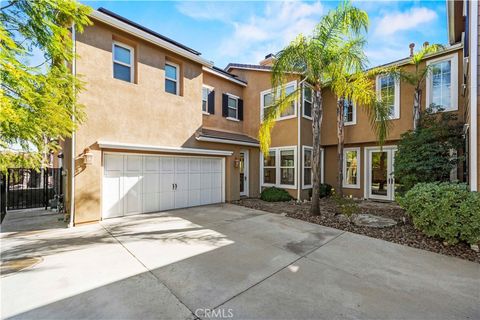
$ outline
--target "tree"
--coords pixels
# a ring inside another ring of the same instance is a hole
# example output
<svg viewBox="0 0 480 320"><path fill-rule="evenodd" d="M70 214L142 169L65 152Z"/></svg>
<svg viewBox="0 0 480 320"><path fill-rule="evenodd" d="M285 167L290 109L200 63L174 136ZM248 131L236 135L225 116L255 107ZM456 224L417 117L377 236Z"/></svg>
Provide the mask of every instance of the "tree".
<svg viewBox="0 0 480 320"><path fill-rule="evenodd" d="M368 23L368 16L366 12L353 6L348 2L344 2L334 10L329 11L315 28L312 35L308 37L300 35L277 55L272 70L272 84L275 100L272 108L266 113L259 132L259 138L262 152L267 155L271 140L271 130L275 123L275 119L297 99L301 90L301 86L286 96L284 85L289 78L296 76L301 77L301 81L309 83L313 89L312 128L313 139L312 162L312 201L311 214L316 215L320 214L319 198L320 178L320 134L323 115L322 90L328 83L332 64L341 59L348 59L349 54L347 48L352 46L352 42L356 41L355 37L359 36L362 31L366 31Z"/></svg>
<svg viewBox="0 0 480 320"><path fill-rule="evenodd" d="M427 182L450 181L450 174L452 170L456 169L463 157L457 155L457 151L464 147L463 127L462 123L458 122L455 114L442 112L438 113L438 108L434 107L422 112L417 130L404 133L401 137L395 157L395 178L399 183L401 187L401 192L409 191L416 184L422 182Z"/></svg>
<svg viewBox="0 0 480 320"><path fill-rule="evenodd" d="M410 72L406 71L403 69L393 69L387 72L397 78L413 86L414 86L413 109L413 127L415 131L418 128L421 115L422 88L426 80L427 75L431 72L432 67L427 65L421 68L421 63L426 55L440 51L444 48L442 45L436 44L430 45L426 42L421 49L410 57L410 64L414 66L414 70Z"/></svg>
<svg viewBox="0 0 480 320"><path fill-rule="evenodd" d="M57 151L61 140L71 136L77 125L84 117L81 105L77 102L76 94L82 87L82 83L70 70L70 64L73 60L72 41L69 28L74 24L77 31L82 32L84 27L90 23L88 15L92 9L73 0L44 0L40 1L18 0L11 0L0 7L0 126L0 171L5 171L8 167L23 166L38 168L45 164L47 153ZM29 60L42 55L43 61L34 66ZM19 152L11 151L14 144L23 151Z"/></svg>

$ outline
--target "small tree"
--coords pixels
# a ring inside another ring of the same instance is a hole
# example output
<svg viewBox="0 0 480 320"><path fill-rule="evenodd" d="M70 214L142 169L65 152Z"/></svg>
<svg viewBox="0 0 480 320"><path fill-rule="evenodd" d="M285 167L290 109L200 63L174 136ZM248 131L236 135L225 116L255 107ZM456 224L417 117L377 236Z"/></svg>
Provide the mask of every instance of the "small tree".
<svg viewBox="0 0 480 320"><path fill-rule="evenodd" d="M75 75L71 73L69 66L73 59L71 34L69 28L74 24L80 33L89 22L88 15L91 9L73 0L58 1L54 0L35 1L25 0L11 0L0 5L0 154L0 172L15 166L26 166L38 168L45 164L46 156L49 152L59 150L59 141L71 135L77 124L83 117L82 109L76 99L76 93L81 87L81 83ZM37 50L43 55L44 61L35 66L28 62ZM23 152L10 152L12 144L18 146Z"/></svg>
<svg viewBox="0 0 480 320"><path fill-rule="evenodd" d="M398 150L395 156L395 178L401 186L401 192L409 191L416 183L425 182L450 181L450 172L455 169L464 157L457 155L457 150L461 150L464 145L463 130L463 125L457 121L457 116L453 113L437 112L442 109L432 107L421 113L419 124L416 131L409 131L403 134L398 144Z"/></svg>

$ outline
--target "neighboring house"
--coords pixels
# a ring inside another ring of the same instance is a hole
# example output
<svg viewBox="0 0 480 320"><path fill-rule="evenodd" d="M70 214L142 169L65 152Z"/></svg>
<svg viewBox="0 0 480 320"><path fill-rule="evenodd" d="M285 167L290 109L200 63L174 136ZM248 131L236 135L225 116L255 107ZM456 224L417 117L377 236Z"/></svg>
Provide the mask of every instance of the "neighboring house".
<svg viewBox="0 0 480 320"><path fill-rule="evenodd" d="M480 97L479 76L480 72L479 61L480 50L479 49L479 41L480 27L479 23L480 9L480 2L471 0L455 1L447 1L448 32L450 44L463 43L463 53L459 61L463 66L463 72L461 80L461 95L465 97L464 101L465 119L466 126L465 128L467 159L467 180L472 191L480 191L480 169L479 165L480 153L480 130L479 128L480 116L479 95Z"/></svg>
<svg viewBox="0 0 480 320"><path fill-rule="evenodd" d="M269 55L257 65L231 64L224 70L217 68L196 51L104 9L99 9L91 14L93 25L86 28L83 34L74 33L75 50L78 55L72 70L81 75L87 86L79 95L80 102L85 105L87 119L64 145L64 164L69 175L67 206L72 213L72 225L113 217L236 200L242 196L258 197L263 187L274 186L284 188L296 199L309 199L311 191L311 90L304 86L301 99L281 115L272 131L272 143L269 157L263 158L256 139L263 115L272 102L271 67L274 57ZM346 105L344 184L345 193L358 197L393 200L395 184L392 176L395 147L401 133L412 128L413 88L386 78L378 78L377 84L392 102L392 129L385 147L380 151L366 113L361 109ZM425 63L443 63L442 83L436 85L434 97L430 89L425 90L423 106L431 102L442 103L448 111L457 112L462 121L464 100L460 93L463 70L461 45L455 45L440 53L428 56ZM335 97L326 90L324 96L325 110L322 132L322 182L335 185L337 172ZM294 77L286 86L287 92L296 88L300 83ZM392 64L409 69L406 59ZM429 78L426 88L431 88L433 82Z"/></svg>

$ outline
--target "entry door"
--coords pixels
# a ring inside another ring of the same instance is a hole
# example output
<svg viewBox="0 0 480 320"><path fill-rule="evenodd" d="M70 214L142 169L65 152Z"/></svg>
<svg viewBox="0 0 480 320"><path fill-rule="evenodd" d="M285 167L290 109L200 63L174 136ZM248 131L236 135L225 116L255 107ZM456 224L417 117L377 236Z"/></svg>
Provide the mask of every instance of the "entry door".
<svg viewBox="0 0 480 320"><path fill-rule="evenodd" d="M248 196L248 183L249 161L249 151L247 150L242 150L240 153L239 167L240 179L240 196Z"/></svg>
<svg viewBox="0 0 480 320"><path fill-rule="evenodd" d="M393 169L395 149L391 148L383 148L383 150L379 149L368 149L368 162L367 164L368 168L367 187L368 197L373 199L386 200L394 200L395 181L393 175Z"/></svg>

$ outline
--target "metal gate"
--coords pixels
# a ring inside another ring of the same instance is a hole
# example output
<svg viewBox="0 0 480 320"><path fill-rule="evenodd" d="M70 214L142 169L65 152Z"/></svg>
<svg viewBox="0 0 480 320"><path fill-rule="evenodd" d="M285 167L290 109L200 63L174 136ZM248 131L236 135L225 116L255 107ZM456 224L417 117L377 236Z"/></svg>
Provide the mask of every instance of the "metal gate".
<svg viewBox="0 0 480 320"><path fill-rule="evenodd" d="M62 168L45 168L38 171L34 169L19 168L9 169L6 179L6 206L7 210L45 207L46 210L49 205L49 201L62 194Z"/></svg>

